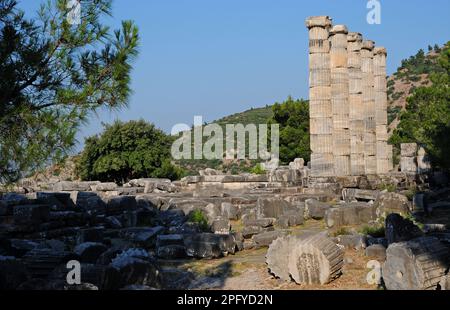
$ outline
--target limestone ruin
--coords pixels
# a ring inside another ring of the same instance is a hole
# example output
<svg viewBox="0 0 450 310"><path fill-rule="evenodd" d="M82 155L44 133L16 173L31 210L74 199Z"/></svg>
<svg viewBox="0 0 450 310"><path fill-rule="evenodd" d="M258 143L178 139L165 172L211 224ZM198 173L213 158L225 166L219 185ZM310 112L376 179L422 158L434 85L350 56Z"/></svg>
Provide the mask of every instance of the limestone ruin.
<svg viewBox="0 0 450 310"><path fill-rule="evenodd" d="M286 166L280 166L277 160L266 163L266 173L231 175L209 168L177 181L149 178L130 180L124 184L74 181L66 175L24 179L13 189L0 187L0 289L83 290L223 289L227 282L248 282L244 289L296 288L297 284L313 287L334 282L332 288L346 288L349 277L357 278L357 288L377 288L366 283L366 263L374 258L383 265L381 275L387 289L450 289L450 227L441 221L449 218L450 180L431 171L424 151L415 144L402 144L400 158L401 172L391 171L393 165L392 146L387 145L386 51L341 25L332 26L330 17L311 17L307 21L310 37L310 105L312 162L309 168L300 157ZM67 261L80 261L82 284L67 284ZM433 193L429 184L417 174L426 173L442 188ZM207 267L216 263L230 268L205 270L199 267L201 259L208 259ZM423 222L424 212L437 217L427 217L423 229L407 218L415 216ZM229 274L234 267L241 266L243 261L246 268L241 275ZM236 261L224 258L230 255L238 256Z"/></svg>
<svg viewBox="0 0 450 310"><path fill-rule="evenodd" d="M326 15L307 18L306 25L309 30L310 90L311 163L311 175L316 177L351 176L386 174L392 170L392 150L387 143L387 108L386 49L382 47L376 47L373 41L363 39L361 34L348 31L345 25L332 25L332 19Z"/></svg>

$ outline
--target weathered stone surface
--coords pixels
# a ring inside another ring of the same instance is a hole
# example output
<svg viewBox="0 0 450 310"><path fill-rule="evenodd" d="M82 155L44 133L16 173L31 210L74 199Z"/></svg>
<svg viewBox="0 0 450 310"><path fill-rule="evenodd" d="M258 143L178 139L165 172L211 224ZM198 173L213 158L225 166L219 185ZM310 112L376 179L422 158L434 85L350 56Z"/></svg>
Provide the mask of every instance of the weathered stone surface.
<svg viewBox="0 0 450 310"><path fill-rule="evenodd" d="M281 229L288 229L290 227L289 218L288 216L284 215L282 216L280 216L276 222L277 227Z"/></svg>
<svg viewBox="0 0 450 310"><path fill-rule="evenodd" d="M23 205L19 206L14 206L14 222L17 224L28 224L32 225L39 224L48 220L50 216L50 209L48 205Z"/></svg>
<svg viewBox="0 0 450 310"><path fill-rule="evenodd" d="M271 218L261 218L259 219L247 219L243 220L244 225L247 226L255 226L265 228L273 226L276 220L277 219Z"/></svg>
<svg viewBox="0 0 450 310"><path fill-rule="evenodd" d="M287 266L289 273L297 284L327 284L339 277L342 272L344 254L343 250L324 234L320 233L301 239L300 242L295 242L290 253Z"/></svg>
<svg viewBox="0 0 450 310"><path fill-rule="evenodd" d="M120 287L125 287L129 285L144 285L156 288L160 287L160 283L159 268L155 262L145 250L141 249L130 249L118 255L112 262L110 266L116 269L120 275Z"/></svg>
<svg viewBox="0 0 450 310"><path fill-rule="evenodd" d="M390 213L397 213L405 216L410 214L410 204L407 197L403 195L396 193L383 192L379 194L379 195L374 204L374 208L376 209L376 213L378 217L383 217L383 218L387 217Z"/></svg>
<svg viewBox="0 0 450 310"><path fill-rule="evenodd" d="M450 274L446 274L448 275L442 277L441 281L439 282L439 286L441 290L444 290L449 291L450 289Z"/></svg>
<svg viewBox="0 0 450 310"><path fill-rule="evenodd" d="M104 244L92 242L85 242L75 247L74 252L79 256L82 263L95 263L102 253L104 253L107 249L107 248Z"/></svg>
<svg viewBox="0 0 450 310"><path fill-rule="evenodd" d="M423 227L423 231L428 234L429 233L444 232L448 230L448 226L445 224L424 224Z"/></svg>
<svg viewBox="0 0 450 310"><path fill-rule="evenodd" d="M339 228L343 226L366 224L376 219L374 211L373 206L363 203L352 203L348 204L344 204L330 209L326 211L325 219L326 223L329 228Z"/></svg>
<svg viewBox="0 0 450 310"><path fill-rule="evenodd" d="M105 205L102 200L97 194L92 192L78 191L74 191L70 192L70 197L74 205L79 209L87 211L94 210L99 210L103 212Z"/></svg>
<svg viewBox="0 0 450 310"><path fill-rule="evenodd" d="M320 220L324 218L327 210L331 208L332 207L328 204L320 202L317 200L313 199L309 199L305 201L305 215L306 219L311 219Z"/></svg>
<svg viewBox="0 0 450 310"><path fill-rule="evenodd" d="M156 247L159 247L171 245L184 245L184 236L181 234L170 234L168 235L159 235L157 236Z"/></svg>
<svg viewBox="0 0 450 310"><path fill-rule="evenodd" d="M193 198L223 198L228 196L228 194L224 192L223 188L222 187L218 188L213 188L207 187L209 188L202 188L196 189L193 193Z"/></svg>
<svg viewBox="0 0 450 310"><path fill-rule="evenodd" d="M366 237L363 235L358 234L354 234L352 235L341 235L337 237L338 244L339 244L349 249L360 250L366 248Z"/></svg>
<svg viewBox="0 0 450 310"><path fill-rule="evenodd" d="M221 215L229 219L230 220L238 220L240 216L240 211L238 207L230 203L227 203L225 202L221 204Z"/></svg>
<svg viewBox="0 0 450 310"><path fill-rule="evenodd" d="M94 191L102 192L111 191L116 191L118 187L119 186L115 183L111 182L107 183L102 183L96 184L91 186L91 190Z"/></svg>
<svg viewBox="0 0 450 310"><path fill-rule="evenodd" d="M290 169L296 170L300 170L304 168L305 164L305 162L303 158L296 158L294 161L289 164Z"/></svg>
<svg viewBox="0 0 450 310"><path fill-rule="evenodd" d="M365 255L370 258L375 259L380 262L384 262L386 258L386 247L381 244L376 244L374 245L368 246L365 251Z"/></svg>
<svg viewBox="0 0 450 310"><path fill-rule="evenodd" d="M208 233L203 233L201 234L186 235L184 239L184 244L186 248L186 252L189 257L200 258L204 258L209 259L221 257L228 254L234 254L236 249L236 245L235 240L233 235L220 235Z"/></svg>
<svg viewBox="0 0 450 310"><path fill-rule="evenodd" d="M169 184L171 183L170 179L166 179L150 178L142 178L140 179L134 179L129 181L126 185L129 187L145 187L148 182L159 184Z"/></svg>
<svg viewBox="0 0 450 310"><path fill-rule="evenodd" d="M103 227L92 227L90 228L80 229L77 234L77 243L79 244L87 242L101 242L103 241L105 228Z"/></svg>
<svg viewBox="0 0 450 310"><path fill-rule="evenodd" d="M211 226L211 231L216 234L225 234L225 235L230 233L231 226L229 220L224 218L216 218L218 219L214 220Z"/></svg>
<svg viewBox="0 0 450 310"><path fill-rule="evenodd" d="M53 185L53 190L57 192L70 191L90 191L92 186L99 184L101 183L97 181L89 182L79 182L65 181L61 181Z"/></svg>
<svg viewBox="0 0 450 310"><path fill-rule="evenodd" d="M160 247L157 248L156 254L159 258L166 259L179 259L184 258L188 255L186 255L186 250L185 246L181 245L175 245L177 244L173 245L168 245Z"/></svg>
<svg viewBox="0 0 450 310"><path fill-rule="evenodd" d="M242 234L246 240L247 239L248 239L255 235L259 233L264 232L264 228L263 228L260 226L245 226L243 230L242 229Z"/></svg>
<svg viewBox="0 0 450 310"><path fill-rule="evenodd" d="M256 243L251 239L246 239L245 241L244 239L243 245L243 249L246 250L251 250L255 248L256 247Z"/></svg>
<svg viewBox="0 0 450 310"><path fill-rule="evenodd" d="M27 253L23 258L23 260L33 278L47 278L52 271L58 266L66 263L71 260L80 260L80 257L76 254L64 251L56 251L55 249L47 248L42 249L36 248Z"/></svg>
<svg viewBox="0 0 450 310"><path fill-rule="evenodd" d="M244 237L242 233L240 232L234 232L231 234L235 237L234 238L236 245L236 250L238 251L242 251L244 248Z"/></svg>
<svg viewBox="0 0 450 310"><path fill-rule="evenodd" d="M384 282L388 290L435 290L449 267L448 261L449 259L449 249L441 243L438 239L430 237L422 237L413 240L391 244L387 250L387 254L386 261L382 270Z"/></svg>
<svg viewBox="0 0 450 310"><path fill-rule="evenodd" d="M401 215L397 214L390 214L386 219L385 229L386 233L386 238L389 244L398 242L407 241L418 237L423 236L422 230L411 221L402 217Z"/></svg>
<svg viewBox="0 0 450 310"><path fill-rule="evenodd" d="M417 154L418 147L416 143L402 143L401 146L401 156L404 157L415 157Z"/></svg>
<svg viewBox="0 0 450 310"><path fill-rule="evenodd" d="M108 215L112 215L117 212L124 211L128 211L135 210L137 209L137 205L136 200L134 196L118 196L120 197L115 197L108 200L107 203L107 213Z"/></svg>
<svg viewBox="0 0 450 310"><path fill-rule="evenodd" d="M271 243L269 247L268 251L266 255L266 262L268 266L270 272L278 278L284 281L291 281L290 273L287 267L289 261L289 257L294 243L297 242L297 238L292 236L287 236L278 238Z"/></svg>
<svg viewBox="0 0 450 310"><path fill-rule="evenodd" d="M275 224L280 228L284 229L285 228L293 227L301 225L304 223L304 215L303 217L304 212L301 210L297 211L293 210L285 212L282 216L280 216Z"/></svg>
<svg viewBox="0 0 450 310"><path fill-rule="evenodd" d="M286 201L280 198L259 198L257 202L257 218L277 218L282 215L285 211L291 209L292 205Z"/></svg>
<svg viewBox="0 0 450 310"><path fill-rule="evenodd" d="M169 211L170 210L182 210L185 216L189 214L193 211L198 209L203 210L208 204L206 201L202 200L195 199L173 198L174 199L170 199L168 206ZM221 211L219 210L215 216Z"/></svg>
<svg viewBox="0 0 450 310"><path fill-rule="evenodd" d="M125 229L121 231L121 235L128 240L136 244L137 246L145 248L153 248L156 246L157 236L160 234L162 234L165 228L161 226L150 228L141 227L143 228L138 227Z"/></svg>
<svg viewBox="0 0 450 310"><path fill-rule="evenodd" d="M256 247L269 247L272 242L277 239L281 237L286 236L287 232L279 230L274 230L276 231L271 231L260 233L256 235L255 234L252 238L255 243Z"/></svg>
<svg viewBox="0 0 450 310"><path fill-rule="evenodd" d="M31 199L35 199L41 204L47 204L51 206L51 211L63 211L72 210L75 206L72 201L70 193L66 192L34 192L36 193L31 193L26 196Z"/></svg>
<svg viewBox="0 0 450 310"><path fill-rule="evenodd" d="M375 201L380 193L380 191L378 190L372 190L353 188L344 188L342 192L343 199L347 202L352 202L355 200L366 200L371 201L369 200Z"/></svg>

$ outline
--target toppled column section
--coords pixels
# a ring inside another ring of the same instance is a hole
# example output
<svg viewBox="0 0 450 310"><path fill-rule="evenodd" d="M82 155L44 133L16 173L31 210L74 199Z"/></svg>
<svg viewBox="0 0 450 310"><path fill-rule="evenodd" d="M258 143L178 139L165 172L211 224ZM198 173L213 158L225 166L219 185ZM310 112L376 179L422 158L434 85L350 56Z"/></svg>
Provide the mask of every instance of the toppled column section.
<svg viewBox="0 0 450 310"><path fill-rule="evenodd" d="M330 58L330 49L329 32L332 25L332 20L327 16L308 17L306 25L309 30L309 54L310 104L310 120L311 148L312 152L311 157L311 174L314 176L334 176L333 137L333 116L331 102L331 81Z"/></svg>
<svg viewBox="0 0 450 310"><path fill-rule="evenodd" d="M357 176L365 174L364 147L365 123L365 108L363 104L362 89L361 51L362 45L362 36L360 33L350 32L347 37L348 43L348 60L349 82L349 120L351 139L351 151L350 158L351 174Z"/></svg>
<svg viewBox="0 0 450 310"><path fill-rule="evenodd" d="M390 171L389 164L389 155L387 125L388 120L387 113L387 89L386 66L386 61L387 53L385 47L376 47L374 50L374 91L375 95L376 129L376 145L377 167L377 174L385 174Z"/></svg>
<svg viewBox="0 0 450 310"><path fill-rule="evenodd" d="M375 119L376 113L375 105L374 80L374 69L373 58L374 42L366 39L363 43L361 52L362 66L362 76L363 98L363 102L365 109L365 134L364 139L365 171L366 175L377 174L376 144L376 123Z"/></svg>
<svg viewBox="0 0 450 310"><path fill-rule="evenodd" d="M331 45L330 54L331 76L331 101L333 116L333 146L334 168L336 176L347 176L351 175L350 162L350 132L349 115L350 111L349 106L349 83L347 41L347 37L348 31L346 25L335 25L330 32L330 39Z"/></svg>

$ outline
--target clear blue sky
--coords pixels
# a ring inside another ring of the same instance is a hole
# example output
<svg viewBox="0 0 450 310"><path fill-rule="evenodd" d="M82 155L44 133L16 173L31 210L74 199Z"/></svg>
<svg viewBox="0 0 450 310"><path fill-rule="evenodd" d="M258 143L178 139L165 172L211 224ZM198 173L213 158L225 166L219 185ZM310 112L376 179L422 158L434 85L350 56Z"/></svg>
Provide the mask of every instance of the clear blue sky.
<svg viewBox="0 0 450 310"><path fill-rule="evenodd" d="M393 73L403 59L415 54L419 48L426 49L429 44L442 44L450 39L450 0L380 0L382 7L382 25L369 25L366 21L367 9L365 0L159 0L114 0L114 18L107 21L115 26L123 19L133 19L139 27L142 40L139 59L135 63L132 86L134 92L128 109L117 112L102 111L83 129L78 138L82 143L83 137L101 131L100 122L110 122L116 118L127 120L143 118L154 123L160 128L168 132L177 123L192 124L194 115L202 115L206 122L254 107L261 107L284 99L289 96L308 98L308 35L304 24L306 17L314 15L330 15L336 24L346 24L350 31L356 31L388 49L388 74ZM30 17L43 0L21 0L21 6Z"/></svg>

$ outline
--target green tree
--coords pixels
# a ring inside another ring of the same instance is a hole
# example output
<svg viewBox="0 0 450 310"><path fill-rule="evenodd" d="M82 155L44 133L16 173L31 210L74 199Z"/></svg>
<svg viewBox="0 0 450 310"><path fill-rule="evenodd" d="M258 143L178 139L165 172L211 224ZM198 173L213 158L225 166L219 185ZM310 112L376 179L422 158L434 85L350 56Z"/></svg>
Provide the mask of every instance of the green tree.
<svg viewBox="0 0 450 310"><path fill-rule="evenodd" d="M17 0L0 0L0 182L12 182L24 175L53 161L62 159L74 145L76 131L89 115L102 107L115 108L126 106L130 93L130 82L131 64L138 53L138 28L130 21L123 21L121 29L113 32L100 21L111 14L111 0L81 0L82 12L80 24L74 24L66 17L73 8L69 5L69 0L49 0L42 5L35 19L27 19L22 11L17 8Z"/></svg>
<svg viewBox="0 0 450 310"><path fill-rule="evenodd" d="M182 174L181 169L172 165L169 160L171 155L170 150L173 139L157 128L152 124L148 123L143 120L131 121L126 123L117 121L110 125L104 125L105 129L102 134L86 138L85 147L77 164L77 173L81 179L86 180L115 181L118 183L123 183L131 179L148 177L169 178L173 180L178 179Z"/></svg>
<svg viewBox="0 0 450 310"><path fill-rule="evenodd" d="M450 84L450 42L448 42L441 51L438 61L439 69L431 73L430 78L433 84L428 87L418 87L407 100L406 110L400 116L400 123L389 141L398 147L402 143L415 142L424 147L435 165L443 168L450 169Z"/></svg>
<svg viewBox="0 0 450 310"><path fill-rule="evenodd" d="M309 123L309 105L308 101L300 100L295 100L289 97L286 101L280 104L276 103L273 107L273 117L271 121L273 123L278 123L280 126L280 159L282 163L287 164L297 158L302 158L306 161L310 161L311 152L310 148Z"/></svg>

